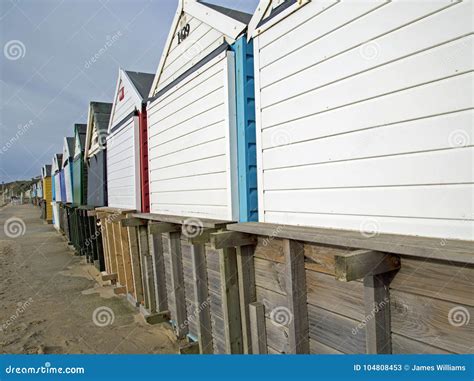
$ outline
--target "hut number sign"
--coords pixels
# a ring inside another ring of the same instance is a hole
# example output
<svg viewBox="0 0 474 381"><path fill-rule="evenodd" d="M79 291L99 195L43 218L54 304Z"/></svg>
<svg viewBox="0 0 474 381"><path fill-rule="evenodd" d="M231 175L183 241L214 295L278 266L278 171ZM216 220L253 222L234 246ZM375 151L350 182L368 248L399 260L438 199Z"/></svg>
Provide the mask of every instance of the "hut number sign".
<svg viewBox="0 0 474 381"><path fill-rule="evenodd" d="M178 44L180 44L189 36L190 32L190 26L188 22L182 29L178 31L177 35L178 39Z"/></svg>

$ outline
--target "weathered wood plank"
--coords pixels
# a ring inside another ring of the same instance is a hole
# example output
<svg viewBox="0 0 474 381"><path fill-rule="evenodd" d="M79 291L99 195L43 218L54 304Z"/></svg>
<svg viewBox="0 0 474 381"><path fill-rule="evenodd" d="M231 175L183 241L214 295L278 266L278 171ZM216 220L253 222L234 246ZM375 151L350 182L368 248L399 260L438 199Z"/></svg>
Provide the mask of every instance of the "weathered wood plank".
<svg viewBox="0 0 474 381"><path fill-rule="evenodd" d="M420 342L414 339L412 339L393 333L392 336L392 353L395 354L449 354L453 353L440 348Z"/></svg>
<svg viewBox="0 0 474 381"><path fill-rule="evenodd" d="M164 222L149 222L148 225L149 233L155 235L161 234L162 233L166 233L177 232L181 231L181 227L178 225L170 223Z"/></svg>
<svg viewBox="0 0 474 381"><path fill-rule="evenodd" d="M313 339L310 339L310 353L313 354L343 354L343 353L337 350L317 341Z"/></svg>
<svg viewBox="0 0 474 381"><path fill-rule="evenodd" d="M306 288L306 278L304 260L304 251L303 244L299 242L290 240L284 240L283 247L285 258L285 271L286 293L288 301L289 312L293 315L288 326L289 332L289 344L291 353L302 354L309 353L309 342L308 319Z"/></svg>
<svg viewBox="0 0 474 381"><path fill-rule="evenodd" d="M389 277L385 274L369 275L364 278L364 291L366 322L366 350L368 354L390 354L392 350L391 345L390 305L389 284Z"/></svg>
<svg viewBox="0 0 474 381"><path fill-rule="evenodd" d="M133 213L132 216L137 218L154 221L164 222L168 222L173 224L184 225L191 225L193 224L205 228L225 228L227 224L232 223L232 221L227 221L211 219L190 217L182 216L167 215L148 213Z"/></svg>
<svg viewBox="0 0 474 381"><path fill-rule="evenodd" d="M207 269L205 253L205 247L202 245L191 245L192 266L194 285L194 291L197 319L197 323L199 347L199 352L202 354L212 354L214 351L213 346L212 329L210 313L210 304L208 288Z"/></svg>
<svg viewBox="0 0 474 381"><path fill-rule="evenodd" d="M432 238L381 233L374 236L363 235L356 231L295 226L248 222L228 225L227 230L236 231L275 238L289 239L301 241L361 249L372 250L396 254L441 260L442 261L474 264L474 249L471 241L453 240L443 240Z"/></svg>
<svg viewBox="0 0 474 381"><path fill-rule="evenodd" d="M281 263L266 260L258 258L254 258L255 274L255 279L256 285L267 289L272 290L281 294L286 295L285 265Z"/></svg>
<svg viewBox="0 0 474 381"><path fill-rule="evenodd" d="M151 231L150 226L148 226L149 248L149 253L152 258L152 270L154 282L154 292L156 300L157 311L163 311L168 310L168 303L166 283L165 268L162 239L162 234L152 234Z"/></svg>
<svg viewBox="0 0 474 381"><path fill-rule="evenodd" d="M396 255L367 250L358 250L353 252L344 254L337 254L335 258L336 263L335 274L337 280L348 282L359 279L361 279L369 275L376 275L396 270L400 268L400 258Z"/></svg>
<svg viewBox="0 0 474 381"><path fill-rule="evenodd" d="M180 354L185 354L183 355L190 354L199 354L200 352L200 348L198 343L196 342L191 342L193 343L188 343L183 345L179 347L179 350Z"/></svg>
<svg viewBox="0 0 474 381"><path fill-rule="evenodd" d="M337 281L334 276L310 270L306 270L307 295L308 303L325 309L357 320L361 320L365 318L364 297L364 288L362 282L354 282L348 283Z"/></svg>
<svg viewBox="0 0 474 381"><path fill-rule="evenodd" d="M101 220L105 223L106 233L107 244L109 256L110 269L106 270L110 273L113 273L118 274L115 245L114 238L113 228L113 224L106 219Z"/></svg>
<svg viewBox="0 0 474 381"><path fill-rule="evenodd" d="M240 305L242 328L242 334L243 350L245 354L251 353L252 343L251 326L249 306L252 303L256 301L256 295L255 272L253 255L255 246L240 246L236 248L237 254L237 265L239 288Z"/></svg>
<svg viewBox="0 0 474 381"><path fill-rule="evenodd" d="M353 320L315 306L308 305L308 310L310 338L315 340L323 344L340 352L348 354L362 354L366 353L365 330L360 321Z"/></svg>
<svg viewBox="0 0 474 381"><path fill-rule="evenodd" d="M140 261L140 254L138 240L138 228L132 227L127 229L128 237L129 241L130 249L131 264L135 294L135 300L139 303L144 303L144 298L142 280Z"/></svg>
<svg viewBox="0 0 474 381"><path fill-rule="evenodd" d="M342 248L325 245L319 245L304 243L305 263L305 267L310 270L321 272L334 275L335 273L335 255L348 253L354 251L353 249ZM283 246L283 242L281 239L273 238L271 239L262 237L258 237L258 243L255 250L255 257L258 258L284 263Z"/></svg>
<svg viewBox="0 0 474 381"><path fill-rule="evenodd" d="M474 285L474 266L466 265L452 264L444 262L413 258L404 258L402 267L396 274L390 285L390 288L397 290L444 300L467 305L474 307L474 301L472 289Z"/></svg>
<svg viewBox="0 0 474 381"><path fill-rule="evenodd" d="M101 277L102 281L116 281L117 279L117 274L113 273L114 274L108 274L110 273L103 272L102 274L101 272Z"/></svg>
<svg viewBox="0 0 474 381"><path fill-rule="evenodd" d="M241 320L239 294L238 275L236 253L235 249L230 248L219 250L222 298L222 303L225 323L226 349L227 353L238 354L243 353L242 341Z"/></svg>
<svg viewBox="0 0 474 381"><path fill-rule="evenodd" d="M283 353L290 353L289 347L289 343L288 339L289 337L288 328L284 326L277 324L272 320L266 317L265 322L265 327L267 338L268 352Z"/></svg>
<svg viewBox="0 0 474 381"><path fill-rule="evenodd" d="M392 332L396 333L412 339L456 353L473 353L474 331L474 325L469 323L470 319L474 314L474 308L470 306L453 303L431 298L399 291L391 290L391 312Z"/></svg>
<svg viewBox="0 0 474 381"><path fill-rule="evenodd" d="M172 289L174 293L175 316L173 317L176 325L176 333L178 338L184 338L188 333L188 327L185 323L187 314L186 309L185 289L184 284L182 259L181 248L181 232L170 232L172 233L167 233L169 245L169 250L171 265L171 277Z"/></svg>
<svg viewBox="0 0 474 381"><path fill-rule="evenodd" d="M126 278L124 265L124 261L122 249L121 235L120 226L117 222L112 224L113 234L113 239L115 251L115 256L117 267L118 281L122 286L126 286Z"/></svg>
<svg viewBox="0 0 474 381"><path fill-rule="evenodd" d="M263 304L259 302L253 302L248 305L249 311L250 332L251 338L250 342L251 344L251 351L248 353L259 354L268 354L265 321L265 308Z"/></svg>
<svg viewBox="0 0 474 381"><path fill-rule="evenodd" d="M150 290L148 278L147 260L148 252L149 252L147 228L143 226L137 227L138 237L138 241L140 257L140 267L141 271L142 285L144 300L144 306L150 313L151 301Z"/></svg>
<svg viewBox="0 0 474 381"><path fill-rule="evenodd" d="M257 239L254 235L250 235L245 233L226 231L222 232L214 233L210 235L210 243L213 248L218 249L230 248L249 245L254 245L257 243Z"/></svg>
<svg viewBox="0 0 474 381"><path fill-rule="evenodd" d="M120 223L122 227L135 227L147 225L147 221L142 220L137 218L125 218L120 221Z"/></svg>
<svg viewBox="0 0 474 381"><path fill-rule="evenodd" d="M130 249L130 245L128 237L128 233L127 228L121 227L119 226L123 258L123 264L124 268L127 292L132 295L136 298L135 293L133 276L131 258Z"/></svg>

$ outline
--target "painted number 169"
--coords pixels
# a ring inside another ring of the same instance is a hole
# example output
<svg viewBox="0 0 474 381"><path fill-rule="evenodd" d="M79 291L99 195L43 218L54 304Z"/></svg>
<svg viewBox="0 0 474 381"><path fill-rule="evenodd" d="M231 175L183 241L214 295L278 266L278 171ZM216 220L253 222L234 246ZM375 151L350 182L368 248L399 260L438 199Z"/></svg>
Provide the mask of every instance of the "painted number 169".
<svg viewBox="0 0 474 381"><path fill-rule="evenodd" d="M177 33L178 40L178 44L180 44L182 42L189 36L190 32L190 26L191 25L187 24Z"/></svg>

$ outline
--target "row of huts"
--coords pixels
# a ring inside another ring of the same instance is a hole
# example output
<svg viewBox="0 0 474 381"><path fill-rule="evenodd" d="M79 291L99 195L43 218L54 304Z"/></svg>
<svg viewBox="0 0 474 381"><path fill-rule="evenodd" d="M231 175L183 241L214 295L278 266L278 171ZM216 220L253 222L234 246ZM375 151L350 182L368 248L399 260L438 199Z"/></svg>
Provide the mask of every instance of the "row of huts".
<svg viewBox="0 0 474 381"><path fill-rule="evenodd" d="M41 190L45 218L64 233L79 254L84 255L102 271L102 277L139 309L149 323L170 322L181 342L182 353L473 353L474 329L468 318L474 313L473 142L473 34L472 1L411 1L262 0L253 15L198 1L180 0L156 74L119 70L113 103L90 102L87 123L75 125L70 137L64 137L64 149L43 167Z"/></svg>

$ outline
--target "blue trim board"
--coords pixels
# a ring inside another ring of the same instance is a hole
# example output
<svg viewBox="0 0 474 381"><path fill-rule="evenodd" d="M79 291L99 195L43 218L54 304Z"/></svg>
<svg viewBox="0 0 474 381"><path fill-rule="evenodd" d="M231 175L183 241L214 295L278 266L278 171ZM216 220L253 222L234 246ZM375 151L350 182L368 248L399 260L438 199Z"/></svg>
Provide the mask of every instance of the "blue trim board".
<svg viewBox="0 0 474 381"><path fill-rule="evenodd" d="M256 150L256 122L254 76L253 42L248 43L245 35L237 40L231 47L235 54L236 90L237 138L238 172L239 204L239 222L254 222L258 221L257 167Z"/></svg>

